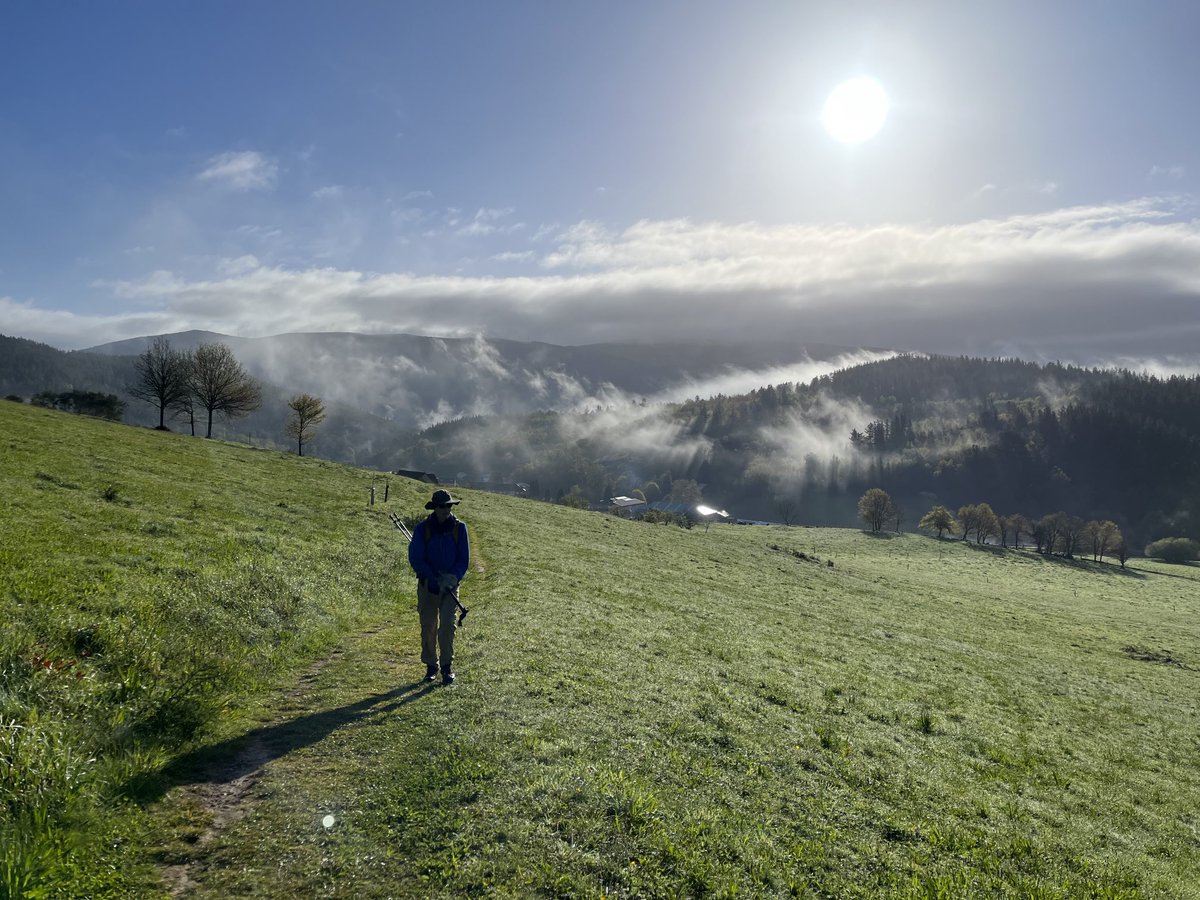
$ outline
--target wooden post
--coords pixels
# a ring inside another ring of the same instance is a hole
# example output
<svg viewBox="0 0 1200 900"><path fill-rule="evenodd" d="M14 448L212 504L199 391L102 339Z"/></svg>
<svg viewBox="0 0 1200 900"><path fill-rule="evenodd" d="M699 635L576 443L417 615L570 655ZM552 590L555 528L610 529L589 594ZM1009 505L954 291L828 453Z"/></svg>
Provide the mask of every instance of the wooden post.
<svg viewBox="0 0 1200 900"><path fill-rule="evenodd" d="M369 505L373 508L375 501L375 487L373 484L370 489L369 496Z"/></svg>
<svg viewBox="0 0 1200 900"><path fill-rule="evenodd" d="M384 503L387 503L388 501L390 489L390 480L385 482Z"/></svg>

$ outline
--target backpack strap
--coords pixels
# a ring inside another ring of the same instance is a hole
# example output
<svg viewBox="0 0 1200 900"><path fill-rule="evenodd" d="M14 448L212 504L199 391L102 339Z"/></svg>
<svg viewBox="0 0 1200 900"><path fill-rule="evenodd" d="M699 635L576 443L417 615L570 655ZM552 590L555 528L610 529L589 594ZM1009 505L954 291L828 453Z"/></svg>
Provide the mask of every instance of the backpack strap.
<svg viewBox="0 0 1200 900"><path fill-rule="evenodd" d="M431 540L433 533L432 525L428 518L424 523L424 537L427 544ZM452 532L453 543L457 548L460 538L459 539L460 530L462 525L461 521L456 521L455 526Z"/></svg>

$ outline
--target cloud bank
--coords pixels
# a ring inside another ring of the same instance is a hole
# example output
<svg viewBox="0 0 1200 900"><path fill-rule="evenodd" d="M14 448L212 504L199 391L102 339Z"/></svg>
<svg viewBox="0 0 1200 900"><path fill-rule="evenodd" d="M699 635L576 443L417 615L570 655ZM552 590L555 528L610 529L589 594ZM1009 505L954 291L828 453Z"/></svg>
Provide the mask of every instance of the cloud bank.
<svg viewBox="0 0 1200 900"><path fill-rule="evenodd" d="M138 311L111 315L81 316L0 298L2 328L62 346L78 347L140 334L200 329L250 336L301 331L405 332L451 336L474 334L567 344L617 340L780 340L1085 362L1124 357L1150 361L1170 357L1186 368L1196 357L1200 327L1200 223L1183 217L1179 198L1145 199L949 225L785 225L701 223L683 219L638 222L618 232L591 221L560 228L534 249L511 250L505 262L534 253L523 274L470 276L246 264L246 258L214 266L210 279L185 278L169 270L95 286ZM467 227L494 227L509 211L481 210ZM219 158L209 169L254 172L258 165Z"/></svg>

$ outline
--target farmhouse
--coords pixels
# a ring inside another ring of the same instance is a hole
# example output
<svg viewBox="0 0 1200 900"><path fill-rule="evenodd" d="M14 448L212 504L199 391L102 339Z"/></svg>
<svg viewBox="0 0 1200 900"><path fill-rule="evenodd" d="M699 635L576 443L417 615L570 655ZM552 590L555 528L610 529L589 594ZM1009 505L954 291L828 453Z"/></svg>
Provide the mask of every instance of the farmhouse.
<svg viewBox="0 0 1200 900"><path fill-rule="evenodd" d="M394 471L395 475L408 478L427 483L434 484L440 484L439 480L435 474L431 473L414 470L399 469Z"/></svg>
<svg viewBox="0 0 1200 900"><path fill-rule="evenodd" d="M647 510L648 506L645 500L621 495L608 499L609 508L615 508L620 516L631 518L636 517Z"/></svg>

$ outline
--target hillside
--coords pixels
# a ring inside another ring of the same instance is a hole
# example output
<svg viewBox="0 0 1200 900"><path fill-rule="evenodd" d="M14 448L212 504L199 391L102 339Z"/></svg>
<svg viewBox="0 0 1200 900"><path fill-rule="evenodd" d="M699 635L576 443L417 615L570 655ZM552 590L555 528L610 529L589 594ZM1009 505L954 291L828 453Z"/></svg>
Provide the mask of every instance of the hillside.
<svg viewBox="0 0 1200 900"><path fill-rule="evenodd" d="M835 356L840 348L788 346L596 345L572 348L509 341L447 340L404 335L302 334L247 340L193 331L170 337L184 347L221 337L265 384L263 408L245 418L216 422L216 436L286 450L287 399L297 390L314 390L326 400L329 415L306 452L371 468L429 470L448 480L523 481L537 498L555 499L574 492L597 504L641 489L648 497L672 495L674 482L743 518L820 525L855 526L854 500L870 487L884 487L898 503L902 529L912 530L927 509L987 502L999 513L1036 519L1057 512L1096 521L1113 520L1137 548L1165 536L1200 538L1200 377L1159 379L1127 372L999 359L900 355L842 368L806 382L783 381L740 394L722 389L813 370L873 356ZM127 396L126 421L148 425L157 422L151 405L127 397L134 357L105 354L140 349L148 338L70 354L18 339L0 337L0 394L80 388ZM691 388L713 392L672 403L662 398L689 394ZM419 433L403 425L437 422Z"/></svg>
<svg viewBox="0 0 1200 900"><path fill-rule="evenodd" d="M0 335L0 396L14 395L26 399L42 391L86 390L113 394L125 401L124 422L151 427L158 424L158 410L150 404L133 398L127 389L135 380L135 355L123 356L79 351L65 352L36 342ZM327 403L328 417L307 452L312 455L369 465L376 456L409 438L409 433L394 422L358 409L354 404L331 401ZM247 442L263 447L289 448L291 442L284 434L288 399L296 394L296 387L268 380L263 385L263 404L261 409L239 419L227 420L218 415L214 422L214 437ZM180 417L167 423L175 432L189 432L188 423ZM195 331L192 335L218 340L223 336Z"/></svg>
<svg viewBox="0 0 1200 900"><path fill-rule="evenodd" d="M642 487L668 494L675 479L699 482L707 499L741 516L779 521L786 507L796 523L855 525L855 501L868 487L883 486L906 513L901 527L911 529L930 506L988 502L1001 514L1020 513L1034 519L1060 510L1086 518L1115 519L1138 546L1167 535L1200 535L1200 377L1159 379L1127 372L1092 370L1011 360L902 356L847 368L805 383L770 385L746 394L703 398L654 407L624 405L577 415L541 413L519 419L479 417L430 428L395 455L403 466L441 472L484 471L531 484L536 495L554 498L574 489L595 502Z"/></svg>
<svg viewBox="0 0 1200 900"><path fill-rule="evenodd" d="M1199 570L1134 561L1127 570L905 535L876 539L852 530L718 526L688 531L467 491L461 513L471 527L476 566L463 589L472 616L460 637L460 683L449 690L420 685L415 615L386 511L419 512L424 487L392 479L389 504L365 505L372 474L330 463L104 423L0 403L1 601L7 623L0 688L8 749L0 755L0 843L8 892L24 876L59 896L152 896L154 883L194 896L893 896L1196 897L1200 858L1195 696L1200 685Z"/></svg>

